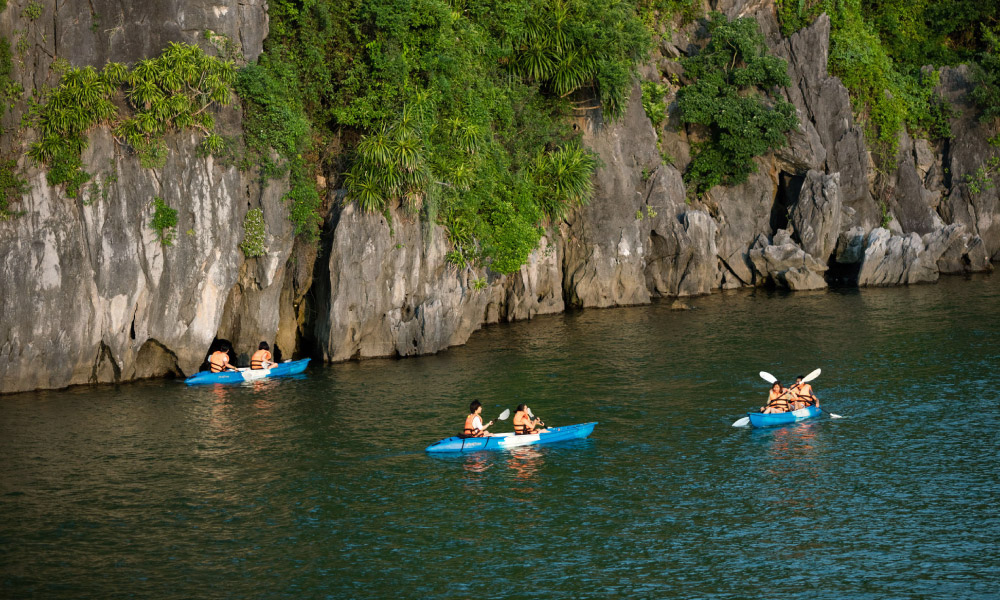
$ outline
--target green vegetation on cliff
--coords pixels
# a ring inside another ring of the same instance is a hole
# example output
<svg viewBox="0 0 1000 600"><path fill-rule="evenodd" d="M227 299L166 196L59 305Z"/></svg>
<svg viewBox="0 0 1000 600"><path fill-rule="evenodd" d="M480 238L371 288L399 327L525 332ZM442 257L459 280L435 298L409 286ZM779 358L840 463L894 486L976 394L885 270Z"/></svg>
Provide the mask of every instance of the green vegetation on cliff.
<svg viewBox="0 0 1000 600"><path fill-rule="evenodd" d="M986 121L1000 119L1000 28L996 31L984 30L984 47L979 56L978 64L974 65L973 74L975 86L971 93L973 99L982 109L981 120Z"/></svg>
<svg viewBox="0 0 1000 600"><path fill-rule="evenodd" d="M798 125L794 106L773 92L777 86L789 85L787 65L783 59L769 55L756 21L751 18L740 18L730 21L721 13L713 13L707 23L707 31L710 39L706 47L697 54L682 61L686 76L694 82L679 89L677 100L681 123L697 126L698 141L692 144L692 160L685 174L685 180L695 194L702 194L717 185L738 185L757 169L753 159L787 144L786 134Z"/></svg>
<svg viewBox="0 0 1000 600"><path fill-rule="evenodd" d="M285 162L313 174L343 174L349 199L368 211L384 211L399 201L423 218L444 225L455 249L449 258L458 265L483 264L502 274L518 269L538 243L545 219L559 219L569 207L589 200L596 159L579 146L567 120L574 106L600 103L611 116L622 113L637 63L645 58L650 39L633 3L619 0L513 0L509 2L422 0L392 2L314 0L269 2L271 25L264 55L251 68L261 93L244 96L249 118L294 123L304 114L309 128L290 125L256 138L262 153L272 148Z"/></svg>
<svg viewBox="0 0 1000 600"><path fill-rule="evenodd" d="M1000 24L1000 0L780 0L777 4L783 33L789 35L825 12L831 17L830 72L840 77L850 92L856 113L865 127L867 140L873 148L879 168L891 168L896 153L898 132L906 125L914 134L934 138L950 137L948 122L951 108L932 92L938 81L936 71L923 69L925 65L939 66L977 60L977 56L987 48L991 34Z"/></svg>
<svg viewBox="0 0 1000 600"><path fill-rule="evenodd" d="M127 143L139 157L144 167L160 167L166 159L165 133L172 129L192 129L202 132L209 141L214 134L214 119L208 109L215 105L228 105L233 99L232 88L236 75L234 64L205 54L199 47L171 42L159 57L141 61L131 69L121 63L109 63L99 71L92 67L72 68L65 62L58 66L63 72L58 86L44 91L31 101L22 122L39 132L39 139L30 146L28 156L48 166L47 179L51 185L65 184L67 195L74 199L91 176L84 170L81 155L88 143L87 132L97 125L109 126L116 138ZM116 102L127 107L121 112Z"/></svg>

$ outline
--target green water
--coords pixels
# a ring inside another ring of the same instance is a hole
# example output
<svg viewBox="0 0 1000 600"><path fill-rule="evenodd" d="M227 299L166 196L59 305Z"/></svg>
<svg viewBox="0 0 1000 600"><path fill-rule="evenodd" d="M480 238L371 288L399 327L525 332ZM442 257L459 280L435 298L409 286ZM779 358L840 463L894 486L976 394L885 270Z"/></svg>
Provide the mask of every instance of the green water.
<svg viewBox="0 0 1000 600"><path fill-rule="evenodd" d="M1000 307L1000 277L947 278L937 285L811 293L741 292L691 299L692 311L670 311L668 305L584 311L484 329L465 346L430 357L317 366L302 378L260 381L240 387L192 387L165 381L0 397L0 598L988 598L1000 597ZM472 398L481 399L488 419L525 401L551 425L599 421L591 439L514 451L451 456L426 455L423 447L458 430ZM825 408L844 416L767 430L733 429L731 423L762 402L768 386L756 374L763 369L785 379L821 367L824 373L813 384Z"/></svg>

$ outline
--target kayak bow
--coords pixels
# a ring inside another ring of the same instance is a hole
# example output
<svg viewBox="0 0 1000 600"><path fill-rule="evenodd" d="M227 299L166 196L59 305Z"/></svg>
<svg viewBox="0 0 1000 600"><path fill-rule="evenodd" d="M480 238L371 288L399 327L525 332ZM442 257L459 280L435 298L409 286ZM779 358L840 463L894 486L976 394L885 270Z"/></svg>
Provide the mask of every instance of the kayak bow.
<svg viewBox="0 0 1000 600"><path fill-rule="evenodd" d="M598 422L585 423L560 427L552 427L543 433L523 435L516 435L512 432L501 433L488 436L464 438L459 435L441 440L427 447L425 451L434 453L443 452L469 452L485 450L500 450L522 446L544 444L588 437Z"/></svg>

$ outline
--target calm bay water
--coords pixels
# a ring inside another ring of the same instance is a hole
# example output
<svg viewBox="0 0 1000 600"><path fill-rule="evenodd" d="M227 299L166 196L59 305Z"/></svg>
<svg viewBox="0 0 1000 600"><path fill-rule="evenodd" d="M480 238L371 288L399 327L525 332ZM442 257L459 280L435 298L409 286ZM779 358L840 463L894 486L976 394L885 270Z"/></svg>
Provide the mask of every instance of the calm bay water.
<svg viewBox="0 0 1000 600"><path fill-rule="evenodd" d="M947 278L937 285L789 294L761 291L720 294L690 300L693 311L670 311L667 305L577 312L484 329L466 345L434 356L313 367L302 378L197 388L166 381L0 397L0 598L1000 598L1000 277ZM551 425L600 421L591 439L515 451L453 456L427 456L423 447L458 430L472 398L483 401L486 419L525 401ZM768 386L756 374L763 369L785 379L822 367L814 386L825 408L844 416L767 430L735 429L730 424L763 401Z"/></svg>

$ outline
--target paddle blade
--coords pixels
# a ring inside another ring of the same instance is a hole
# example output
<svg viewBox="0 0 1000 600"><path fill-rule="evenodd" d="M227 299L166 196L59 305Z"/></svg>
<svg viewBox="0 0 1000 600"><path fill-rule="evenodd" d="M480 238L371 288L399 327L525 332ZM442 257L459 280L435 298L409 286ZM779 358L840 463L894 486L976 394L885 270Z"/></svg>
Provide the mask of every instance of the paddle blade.
<svg viewBox="0 0 1000 600"><path fill-rule="evenodd" d="M759 374L760 377L769 383L774 383L778 379L767 372L761 371Z"/></svg>
<svg viewBox="0 0 1000 600"><path fill-rule="evenodd" d="M821 374L821 370L822 369L818 368L811 372L803 378L803 383L809 382L817 378Z"/></svg>
<svg viewBox="0 0 1000 600"><path fill-rule="evenodd" d="M507 419L508 418L510 414L510 409L506 409L499 415L498 420L502 421Z"/></svg>
<svg viewBox="0 0 1000 600"><path fill-rule="evenodd" d="M843 418L842 416L834 413L828 413L830 417L834 419L838 419Z"/></svg>
<svg viewBox="0 0 1000 600"><path fill-rule="evenodd" d="M744 417L740 419L739 419L732 424L733 427L744 427L748 424L750 420L749 417Z"/></svg>

